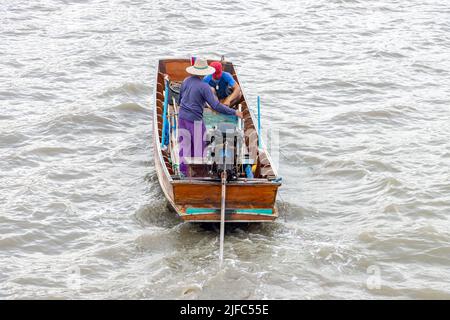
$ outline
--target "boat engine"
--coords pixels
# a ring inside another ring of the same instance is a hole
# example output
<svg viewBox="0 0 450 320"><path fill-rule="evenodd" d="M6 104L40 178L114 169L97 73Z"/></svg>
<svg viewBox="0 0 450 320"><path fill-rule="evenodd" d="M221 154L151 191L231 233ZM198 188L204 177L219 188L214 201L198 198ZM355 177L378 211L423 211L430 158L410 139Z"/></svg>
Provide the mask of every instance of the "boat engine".
<svg viewBox="0 0 450 320"><path fill-rule="evenodd" d="M240 174L238 158L239 160L243 156L241 153L242 148L241 147L244 140L242 130L238 129L233 123L221 122L213 127L208 133L207 138L207 146L206 155L209 174L211 177L220 179L222 172L227 172L227 181L237 180Z"/></svg>
<svg viewBox="0 0 450 320"><path fill-rule="evenodd" d="M170 81L169 86L169 102L172 103L172 99L175 98L175 100L178 104L180 103L179 99L181 86L182 82L178 81Z"/></svg>

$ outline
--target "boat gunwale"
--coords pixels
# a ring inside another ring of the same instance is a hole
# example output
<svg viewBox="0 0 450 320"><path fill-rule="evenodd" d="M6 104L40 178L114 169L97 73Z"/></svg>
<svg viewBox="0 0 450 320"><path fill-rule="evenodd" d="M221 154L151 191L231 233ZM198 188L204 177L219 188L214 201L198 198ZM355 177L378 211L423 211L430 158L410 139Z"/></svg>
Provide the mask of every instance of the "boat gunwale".
<svg viewBox="0 0 450 320"><path fill-rule="evenodd" d="M164 60L168 60L166 59L157 59L157 67L155 73L155 82L153 98L153 110L154 108L153 117L154 115L153 123L154 129L153 127L154 139L155 146L157 149L158 157L161 165L166 176L169 180L169 183L173 181L172 177L169 172L164 160L162 153L162 151L158 127L158 114L156 105L158 89L158 85L159 65L160 61Z"/></svg>
<svg viewBox="0 0 450 320"><path fill-rule="evenodd" d="M278 186L282 186L281 182L265 181L250 181L250 180L246 182L244 181L231 181L227 182L227 185L232 186L254 186L254 187L271 185ZM186 179L178 180L174 180L173 179L172 184L189 184L193 185L197 184L216 185L220 185L221 183L220 181L212 180L213 181L189 179L187 177Z"/></svg>

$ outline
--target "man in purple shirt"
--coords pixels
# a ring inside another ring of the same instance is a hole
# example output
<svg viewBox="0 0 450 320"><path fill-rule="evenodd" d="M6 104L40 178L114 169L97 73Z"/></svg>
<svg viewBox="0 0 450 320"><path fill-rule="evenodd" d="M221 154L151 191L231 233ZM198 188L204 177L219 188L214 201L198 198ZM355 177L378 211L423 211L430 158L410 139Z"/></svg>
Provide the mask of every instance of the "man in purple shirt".
<svg viewBox="0 0 450 320"><path fill-rule="evenodd" d="M215 69L209 66L205 60L201 59L196 59L194 65L186 68L187 72L192 75L184 80L181 86L179 99L180 103L180 107L178 123L179 131L179 138L178 142L180 147L180 170L184 175L188 176L188 168L184 157L203 157L203 152L205 148L205 141L204 137L206 130L203 120L203 111L206 102L213 109L218 112L225 114L232 115L242 118L242 113L236 110L230 108L220 103L217 97L215 96L207 83L203 82L201 77L214 73Z"/></svg>

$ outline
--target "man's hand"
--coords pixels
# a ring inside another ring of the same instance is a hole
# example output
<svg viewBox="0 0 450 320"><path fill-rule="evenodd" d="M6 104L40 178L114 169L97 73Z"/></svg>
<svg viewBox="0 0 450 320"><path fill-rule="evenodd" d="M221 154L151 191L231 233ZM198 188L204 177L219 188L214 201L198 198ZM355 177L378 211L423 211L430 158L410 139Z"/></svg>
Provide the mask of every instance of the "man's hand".
<svg viewBox="0 0 450 320"><path fill-rule="evenodd" d="M238 112L237 110L235 115L240 118L243 119L243 113L239 111Z"/></svg>

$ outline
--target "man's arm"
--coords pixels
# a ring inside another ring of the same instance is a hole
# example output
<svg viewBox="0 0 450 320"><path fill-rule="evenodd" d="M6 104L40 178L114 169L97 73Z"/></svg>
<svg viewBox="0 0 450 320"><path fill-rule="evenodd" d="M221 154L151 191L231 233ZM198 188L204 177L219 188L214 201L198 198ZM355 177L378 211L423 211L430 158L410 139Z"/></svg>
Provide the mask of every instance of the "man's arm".
<svg viewBox="0 0 450 320"><path fill-rule="evenodd" d="M232 92L223 102L223 104L229 106L232 101L240 97L241 94L241 90L239 84L236 82L235 81L233 88L232 86L233 90Z"/></svg>
<svg viewBox="0 0 450 320"><path fill-rule="evenodd" d="M216 96L213 94L208 85L208 87L204 87L202 91L203 96L206 101L211 108L220 113L225 114L231 115L235 115L242 118L242 114L240 112L220 103Z"/></svg>

